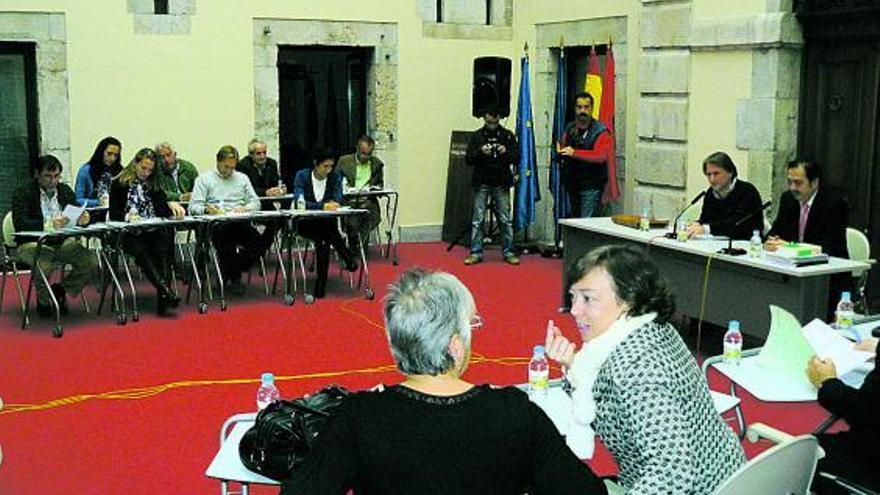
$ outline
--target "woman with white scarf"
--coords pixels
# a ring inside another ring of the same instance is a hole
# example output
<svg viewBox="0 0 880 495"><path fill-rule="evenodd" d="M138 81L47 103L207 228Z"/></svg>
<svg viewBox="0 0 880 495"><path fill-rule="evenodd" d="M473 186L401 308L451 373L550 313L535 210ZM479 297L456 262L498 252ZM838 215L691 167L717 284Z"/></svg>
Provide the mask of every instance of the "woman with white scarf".
<svg viewBox="0 0 880 495"><path fill-rule="evenodd" d="M627 494L709 494L745 461L744 453L734 433L715 410L705 381L695 360L669 321L675 311L673 297L657 269L641 249L613 244L596 249L577 261L569 270L567 278L572 301L571 313L576 321L584 342L580 351L551 322L547 328L546 347L549 357L560 363L573 388L572 415L567 441L579 457L591 458L596 432L613 455L619 467L619 483Z"/></svg>

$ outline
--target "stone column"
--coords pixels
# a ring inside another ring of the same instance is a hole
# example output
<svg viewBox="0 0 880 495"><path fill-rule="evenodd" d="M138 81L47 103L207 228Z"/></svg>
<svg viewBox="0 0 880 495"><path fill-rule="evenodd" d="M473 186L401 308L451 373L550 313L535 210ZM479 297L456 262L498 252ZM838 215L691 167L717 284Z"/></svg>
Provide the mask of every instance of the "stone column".
<svg viewBox="0 0 880 495"><path fill-rule="evenodd" d="M684 202L687 182L687 163L688 113L691 55L688 42L691 24L691 2L643 0L641 37L642 55L639 74L639 113L637 127L638 139L632 176L636 180L631 208L637 213L647 204L652 204L654 215L660 218L672 218Z"/></svg>

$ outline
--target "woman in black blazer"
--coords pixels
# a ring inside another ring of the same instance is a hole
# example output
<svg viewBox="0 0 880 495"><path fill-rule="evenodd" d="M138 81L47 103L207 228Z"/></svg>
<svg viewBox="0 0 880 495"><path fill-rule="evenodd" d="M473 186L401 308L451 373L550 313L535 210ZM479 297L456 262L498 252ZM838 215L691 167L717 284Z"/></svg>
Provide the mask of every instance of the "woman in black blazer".
<svg viewBox="0 0 880 495"><path fill-rule="evenodd" d="M175 202L168 202L165 194L158 186L156 178L156 154L151 148L143 148L137 153L132 161L111 181L110 194L109 219L116 221L125 221L130 222L157 217L168 218L183 218L185 211L182 206ZM146 229L141 229L123 234L121 241L123 251L133 257L144 274L157 289L157 315L164 315L168 309L179 306L180 299L170 288L168 283L169 269L174 260L174 230L162 226Z"/></svg>

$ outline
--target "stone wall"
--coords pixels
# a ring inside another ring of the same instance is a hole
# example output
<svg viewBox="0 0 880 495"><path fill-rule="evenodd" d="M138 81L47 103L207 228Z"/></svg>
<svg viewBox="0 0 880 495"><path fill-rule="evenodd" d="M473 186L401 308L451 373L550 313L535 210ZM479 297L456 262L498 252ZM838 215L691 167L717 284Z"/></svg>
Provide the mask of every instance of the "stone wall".
<svg viewBox="0 0 880 495"><path fill-rule="evenodd" d="M688 122L688 105L690 90L691 53L698 51L752 50L751 97L737 102L736 147L749 152L749 179L765 198L776 198L784 189L784 165L796 151L796 139L801 50L803 43L799 25L792 14L790 1L768 0L765 13L747 17L693 22L690 2L678 0L643 0L641 37L642 57L639 75L639 97L638 138L633 177L635 181L633 207L639 209L648 202L653 203L655 216L670 219L686 202L686 167L700 157L688 157L688 126L700 124Z"/></svg>
<svg viewBox="0 0 880 495"><path fill-rule="evenodd" d="M373 49L373 58L368 68L367 83L367 132L375 139L375 151L387 165L385 178L387 186L396 189L399 183L399 172L397 152L398 71L398 48L397 25L390 23L271 19L267 18L255 18L253 22L254 57L254 92L255 104L254 127L255 135L265 141L271 150L279 150L279 96L277 63L279 45L294 46L312 46L369 47Z"/></svg>
<svg viewBox="0 0 880 495"><path fill-rule="evenodd" d="M155 4L153 0L128 0L128 10L133 16L133 24L134 32L140 34L169 35L176 35L189 34L191 29L191 16L196 13L196 0L168 0L168 14L156 14L154 10Z"/></svg>
<svg viewBox="0 0 880 495"><path fill-rule="evenodd" d="M70 117L68 92L67 37L64 14L49 12L17 13L8 12L0 12L0 41L15 41L32 42L36 44L36 57L39 149L41 154L53 154L61 160L66 172L66 182L72 183L70 147Z"/></svg>

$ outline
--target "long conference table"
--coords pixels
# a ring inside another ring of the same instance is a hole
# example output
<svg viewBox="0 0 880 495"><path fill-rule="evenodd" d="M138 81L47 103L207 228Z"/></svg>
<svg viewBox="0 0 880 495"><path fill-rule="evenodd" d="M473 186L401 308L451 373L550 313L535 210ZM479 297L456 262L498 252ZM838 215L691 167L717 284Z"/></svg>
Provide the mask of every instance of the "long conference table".
<svg viewBox="0 0 880 495"><path fill-rule="evenodd" d="M559 220L563 228L564 252L561 299L563 308L569 307L565 276L569 268L584 254L597 247L610 244L629 244L648 249L649 256L669 283L674 294L677 312L722 326L734 319L740 321L744 332L757 337L766 338L770 323L769 305L774 304L791 312L803 324L815 318L826 319L830 275L870 268L870 264L832 257L827 264L796 267L764 257L756 258L718 254L718 250L728 246L728 240L708 239L692 239L685 242L665 238L666 229L652 229L646 232L613 223L609 217ZM733 247L748 248L748 241L733 241Z"/></svg>

